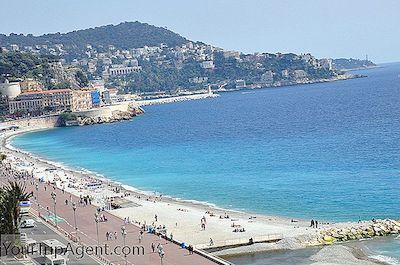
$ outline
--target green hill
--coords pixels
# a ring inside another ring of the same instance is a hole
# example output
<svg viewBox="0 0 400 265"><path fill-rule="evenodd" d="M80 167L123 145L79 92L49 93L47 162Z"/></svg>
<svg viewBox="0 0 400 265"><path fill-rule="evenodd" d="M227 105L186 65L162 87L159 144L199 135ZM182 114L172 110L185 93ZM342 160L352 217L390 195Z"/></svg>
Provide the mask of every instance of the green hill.
<svg viewBox="0 0 400 265"><path fill-rule="evenodd" d="M69 48L81 49L85 49L87 44L98 47L112 45L117 48L124 49L137 48L145 46L157 46L161 43L164 43L171 47L174 47L188 41L185 38L167 29L150 25L146 23L134 22L126 22L116 25L109 25L81 30L73 31L65 34L57 33L38 36L18 34L13 34L8 35L0 34L0 46L5 46L15 44L22 46L48 45L61 44Z"/></svg>

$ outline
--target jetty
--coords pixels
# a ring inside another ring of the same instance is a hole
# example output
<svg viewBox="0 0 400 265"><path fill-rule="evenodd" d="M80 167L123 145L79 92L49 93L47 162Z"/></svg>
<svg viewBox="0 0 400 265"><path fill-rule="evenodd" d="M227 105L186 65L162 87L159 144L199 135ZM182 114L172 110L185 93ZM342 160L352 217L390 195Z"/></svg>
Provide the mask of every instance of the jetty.
<svg viewBox="0 0 400 265"><path fill-rule="evenodd" d="M219 97L219 95L211 92L207 93L195 94L180 96L170 97L153 99L147 100L143 100L135 101L134 104L136 104L140 106L154 105L161 104L178 102L194 100L198 100L202 99Z"/></svg>

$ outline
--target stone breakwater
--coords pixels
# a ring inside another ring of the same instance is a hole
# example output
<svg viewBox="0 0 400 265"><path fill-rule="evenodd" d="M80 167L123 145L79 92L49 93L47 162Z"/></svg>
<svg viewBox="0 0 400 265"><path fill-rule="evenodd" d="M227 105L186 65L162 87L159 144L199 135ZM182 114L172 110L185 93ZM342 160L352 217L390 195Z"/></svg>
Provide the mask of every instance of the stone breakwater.
<svg viewBox="0 0 400 265"><path fill-rule="evenodd" d="M349 227L334 227L320 231L319 238L319 242L324 245L328 245L338 241L342 242L346 241L364 239L376 237L400 234L400 220L384 219L386 220L376 220L368 222L363 222L355 224Z"/></svg>
<svg viewBox="0 0 400 265"><path fill-rule="evenodd" d="M204 93L200 94L197 94L181 96L162 98L147 100L142 100L134 102L140 106L154 105L161 104L179 102L194 100L198 100L202 99L219 97L219 95L218 94L208 93Z"/></svg>

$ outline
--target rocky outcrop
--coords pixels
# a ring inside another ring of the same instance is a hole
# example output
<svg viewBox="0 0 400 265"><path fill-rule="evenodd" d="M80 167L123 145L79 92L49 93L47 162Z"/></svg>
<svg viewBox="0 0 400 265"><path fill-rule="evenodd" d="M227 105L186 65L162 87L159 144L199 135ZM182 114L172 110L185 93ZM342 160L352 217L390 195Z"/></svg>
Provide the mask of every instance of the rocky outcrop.
<svg viewBox="0 0 400 265"><path fill-rule="evenodd" d="M369 222L359 223L356 225L351 226L347 228L336 228L336 227L320 231L319 238L319 242L323 244L331 244L337 241L345 241L376 237L381 236L400 234L400 221L387 219L385 220L376 220Z"/></svg>
<svg viewBox="0 0 400 265"><path fill-rule="evenodd" d="M136 108L129 108L128 111L121 111L117 110L112 112L112 116L110 117L101 117L103 116L95 117L79 117L78 116L77 121L79 125L91 125L96 124L111 123L124 120L129 120L138 115L142 114L143 110L140 108L134 107Z"/></svg>

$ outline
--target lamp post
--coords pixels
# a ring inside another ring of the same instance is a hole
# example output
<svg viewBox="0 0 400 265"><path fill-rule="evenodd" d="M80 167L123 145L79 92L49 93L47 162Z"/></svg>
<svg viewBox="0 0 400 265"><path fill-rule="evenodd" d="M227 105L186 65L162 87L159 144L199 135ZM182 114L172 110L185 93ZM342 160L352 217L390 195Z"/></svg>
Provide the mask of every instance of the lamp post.
<svg viewBox="0 0 400 265"><path fill-rule="evenodd" d="M51 196L53 200L54 212L54 220L56 228L58 228L57 216L56 209L56 196L57 196L55 192L53 192L52 191Z"/></svg>
<svg viewBox="0 0 400 265"><path fill-rule="evenodd" d="M123 243L125 249L126 246L126 236L127 234L125 226L122 226L121 228L121 232L123 239ZM124 252L125 265L129 264L127 262L127 256Z"/></svg>
<svg viewBox="0 0 400 265"><path fill-rule="evenodd" d="M39 192L38 191L39 187L37 183L36 184L35 186L36 190L36 199L38 207L38 213L39 211Z"/></svg>
<svg viewBox="0 0 400 265"><path fill-rule="evenodd" d="M95 216L96 229L97 239L97 246L99 246L99 233L98 224L100 220L99 217L99 215L96 211Z"/></svg>
<svg viewBox="0 0 400 265"><path fill-rule="evenodd" d="M165 254L164 250L161 249L159 250L160 264L163 265L163 259Z"/></svg>
<svg viewBox="0 0 400 265"><path fill-rule="evenodd" d="M76 217L76 211L77 207L75 202L72 203L72 208L74 212L74 220L75 230L77 231L78 230L77 226Z"/></svg>

